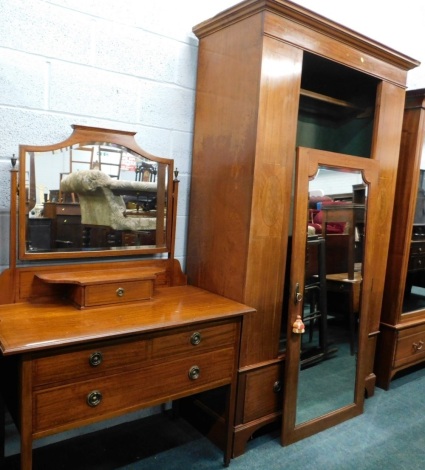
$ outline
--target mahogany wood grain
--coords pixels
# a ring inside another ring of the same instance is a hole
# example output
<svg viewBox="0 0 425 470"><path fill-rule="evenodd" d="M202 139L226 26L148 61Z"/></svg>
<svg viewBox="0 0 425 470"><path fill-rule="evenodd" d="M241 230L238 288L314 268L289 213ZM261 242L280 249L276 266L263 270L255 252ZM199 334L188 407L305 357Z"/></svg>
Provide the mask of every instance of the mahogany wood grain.
<svg viewBox="0 0 425 470"><path fill-rule="evenodd" d="M224 416L224 464L228 465L231 457L236 395L236 376L239 359L240 338L243 318L254 312L252 308L193 286L157 287L153 299L141 302L79 310L63 302L24 302L0 306L0 346L2 354L1 370L13 368L20 383L13 383L13 378L0 384L5 397L11 397L10 390L19 389L19 399L6 402L14 416L21 416L17 424L21 434L21 469L28 470L32 469L32 444L34 439L120 415L124 413L174 400L215 388L226 387L226 410ZM95 400L90 401L90 395L95 395Z"/></svg>
<svg viewBox="0 0 425 470"><path fill-rule="evenodd" d="M196 325L196 323L208 320L218 320L224 317L230 317L254 310L244 305L192 286L179 286L170 288L158 288L152 300L123 305L102 306L91 310L79 310L70 304L62 303L20 303L0 306L0 347L3 355L18 354L62 346L68 346L103 339L110 339L135 334L141 331L145 333L188 324Z"/></svg>
<svg viewBox="0 0 425 470"><path fill-rule="evenodd" d="M380 334L378 338L374 371L377 378L377 385L385 389L389 389L391 380L398 371L424 361L424 355L416 348L414 344L425 340L425 312L422 308L403 316L403 301L405 293L405 288L409 267L411 245L418 187L419 175L425 138L425 90L409 90L406 95L398 169L396 185L394 210L391 221L391 235L381 314Z"/></svg>
<svg viewBox="0 0 425 470"><path fill-rule="evenodd" d="M360 358L359 373L363 384L368 383L368 393L372 394L374 379L372 367L381 306L389 240L388 222L392 213L407 71L419 65L417 61L291 2L283 0L246 0L195 26L193 30L199 40L199 51L187 258L188 282L255 307L258 312L248 318L242 336L241 365L255 375L264 362L276 360L278 356L282 309L288 309L283 297L294 193L293 177L304 52L316 55L376 78L377 85L371 150L368 156L378 170L378 178L371 195L374 206L367 216L372 239L365 261L368 266L376 265L364 285L362 335L366 338ZM243 439L270 419L270 414L245 423L243 415L244 404L238 403L238 420L235 430L234 448L239 454L244 446ZM286 368L297 367L299 357L286 357ZM342 412L346 418L358 413L362 406ZM258 415L251 400L252 416L259 416L263 404L258 400ZM304 251L291 253L296 263L303 259ZM241 390L249 381L242 373L239 378ZM324 421L328 424L339 421L336 414ZM285 393L291 393L292 384L286 384ZM317 432L322 426L319 419L314 425ZM239 400L246 400L248 395L243 390ZM289 421L294 410L285 409ZM280 412L276 409L274 419L278 419ZM360 403L359 388L355 399ZM250 391L249 396L256 396L255 390ZM303 428L300 435L308 434Z"/></svg>
<svg viewBox="0 0 425 470"><path fill-rule="evenodd" d="M155 287L186 285L186 275L182 272L179 260L170 259L152 259L115 262L77 263L63 264L20 267L6 270L0 275L0 283L5 288L0 290L0 305L18 302L24 302L41 298L48 299L53 299L64 294L60 283L47 283L39 279L38 275L49 277L54 280L55 275L63 276L64 271L67 275L91 272L97 273L101 271L109 273L122 272L128 269L143 272L147 269L156 271L155 282Z"/></svg>

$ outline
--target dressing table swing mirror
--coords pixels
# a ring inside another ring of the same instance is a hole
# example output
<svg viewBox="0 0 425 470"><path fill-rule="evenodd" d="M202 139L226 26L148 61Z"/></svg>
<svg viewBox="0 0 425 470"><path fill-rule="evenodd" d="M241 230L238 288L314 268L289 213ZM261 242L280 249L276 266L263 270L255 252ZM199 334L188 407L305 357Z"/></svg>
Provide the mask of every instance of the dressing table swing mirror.
<svg viewBox="0 0 425 470"><path fill-rule="evenodd" d="M74 125L71 136L59 144L40 146L20 145L19 164L11 168L10 267L0 275L0 368L2 460L5 454L5 411L10 413L20 433L22 470L32 469L32 441L60 432L220 387L226 390L227 410L225 415L224 464L228 464L231 457L231 431L233 427L240 334L244 317L254 309L188 284L179 263L174 257L178 182L173 160L150 155L139 147L132 132L110 130Z"/></svg>

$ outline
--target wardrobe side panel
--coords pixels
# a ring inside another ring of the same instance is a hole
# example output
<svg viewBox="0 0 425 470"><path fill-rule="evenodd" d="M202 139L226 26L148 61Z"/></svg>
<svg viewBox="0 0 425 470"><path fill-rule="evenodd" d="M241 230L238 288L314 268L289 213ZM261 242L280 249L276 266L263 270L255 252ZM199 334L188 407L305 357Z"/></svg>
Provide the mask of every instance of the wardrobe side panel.
<svg viewBox="0 0 425 470"><path fill-rule="evenodd" d="M247 253L250 234L251 203L256 141L256 133L262 46L261 15L257 15L200 39L199 52L191 188L187 258L187 271L189 283L238 301L244 301Z"/></svg>

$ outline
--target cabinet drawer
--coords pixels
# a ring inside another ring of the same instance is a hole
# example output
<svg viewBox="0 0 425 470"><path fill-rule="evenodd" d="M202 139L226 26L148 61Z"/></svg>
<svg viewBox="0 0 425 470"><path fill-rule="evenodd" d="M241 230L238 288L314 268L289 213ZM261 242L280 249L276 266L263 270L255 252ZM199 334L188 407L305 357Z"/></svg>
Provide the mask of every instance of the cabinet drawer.
<svg viewBox="0 0 425 470"><path fill-rule="evenodd" d="M153 279L144 279L146 280L124 281L100 285L91 285L86 286L85 299L85 304L88 306L102 305L114 303L120 303L148 299L152 297L154 281Z"/></svg>
<svg viewBox="0 0 425 470"><path fill-rule="evenodd" d="M243 409L242 413L238 412L239 418L237 424L247 423L254 420L269 415L267 414L277 413L282 407L283 400L282 396L283 392L283 369L284 363L283 362L253 371L247 373L244 383L244 400L238 400L238 405L243 404Z"/></svg>
<svg viewBox="0 0 425 470"><path fill-rule="evenodd" d="M80 204L56 204L55 211L57 216L80 216L81 214Z"/></svg>
<svg viewBox="0 0 425 470"><path fill-rule="evenodd" d="M119 281L111 283L98 284L94 285L70 285L68 291L68 296L73 303L82 308L87 307L124 303L150 299L153 295L154 285L154 278L128 281Z"/></svg>
<svg viewBox="0 0 425 470"><path fill-rule="evenodd" d="M410 256L409 261L409 265L408 267L409 271L419 270L423 270L425 267L425 255L421 256L417 255L413 256Z"/></svg>
<svg viewBox="0 0 425 470"><path fill-rule="evenodd" d="M419 327L416 327L410 330L406 330L400 333L397 342L396 353L395 351L394 367L398 367L409 364L413 364L425 358L425 329L424 325Z"/></svg>
<svg viewBox="0 0 425 470"><path fill-rule="evenodd" d="M410 251L410 255L425 255L425 242L421 241L413 241L411 242Z"/></svg>
<svg viewBox="0 0 425 470"><path fill-rule="evenodd" d="M168 335L163 335L152 338L152 358L159 358L172 357L181 354L195 354L213 348L218 348L227 345L232 345L236 342L237 326L233 321L232 323L224 323L212 325L200 325L199 328L194 327L186 328Z"/></svg>
<svg viewBox="0 0 425 470"><path fill-rule="evenodd" d="M235 348L227 348L218 351L195 355L191 355L172 362L158 363L142 368L118 374L105 376L68 385L35 391L33 406L33 433L40 433L48 431L54 428L66 428L72 425L82 424L99 420L120 412L130 411L141 407L150 406L227 384L231 382L235 369ZM100 403L92 407L88 403L88 397L95 393L94 398L101 396ZM190 379L190 371L195 367L199 368L199 374L194 374Z"/></svg>
<svg viewBox="0 0 425 470"><path fill-rule="evenodd" d="M51 383L63 383L72 380L79 380L84 377L92 377L104 374L118 368L121 369L139 367L147 358L147 340L135 340L122 343L116 342L112 342L104 344L96 344L91 347L79 348L75 348L52 356L38 357L32 361L33 369L33 383L35 387Z"/></svg>

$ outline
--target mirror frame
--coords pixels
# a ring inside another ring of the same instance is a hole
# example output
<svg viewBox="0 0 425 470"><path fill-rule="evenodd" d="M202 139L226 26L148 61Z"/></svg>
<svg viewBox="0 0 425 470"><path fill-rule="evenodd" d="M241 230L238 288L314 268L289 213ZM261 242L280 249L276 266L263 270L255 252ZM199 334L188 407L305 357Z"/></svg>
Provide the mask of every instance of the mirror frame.
<svg viewBox="0 0 425 470"><path fill-rule="evenodd" d="M295 183L292 242L292 261L290 271L288 307L287 342L285 360L285 383L288 384L284 394L282 429L281 439L284 446L310 436L358 415L363 412L366 379L367 349L369 330L369 303L374 277L373 248L374 241L371 234L377 233L378 213L377 193L378 189L379 165L377 161L366 158L308 148L298 147L297 152ZM298 315L302 316L301 310L303 302L297 304L291 300L298 283L300 292L304 291L304 282L306 250L306 229L308 221L308 200L309 182L318 173L319 165L337 169L360 170L364 180L368 186L368 199L366 215L366 229L363 265L363 273L358 342L358 351L355 386L353 393L353 402L336 410L302 423L296 425L296 413L300 364L300 353L301 335L292 333L292 327Z"/></svg>
<svg viewBox="0 0 425 470"><path fill-rule="evenodd" d="M76 125L72 125L73 131L71 135L63 141L55 144L39 146L19 145L19 188L25 188L26 182L26 156L28 152L47 152L73 146L77 144L81 146L106 143L126 148L130 151L154 162L166 165L166 192L167 196L166 211L165 246L155 246L151 245L130 247L120 250L109 250L105 249L93 250L28 252L26 245L27 218L26 209L27 200L26 191L19 191L18 202L19 213L18 220L18 259L23 260L39 260L120 257L165 253L173 257L176 219L177 193L176 184L178 179L173 179L174 171L174 161L171 159L154 156L139 147L135 140L135 132L114 130Z"/></svg>

